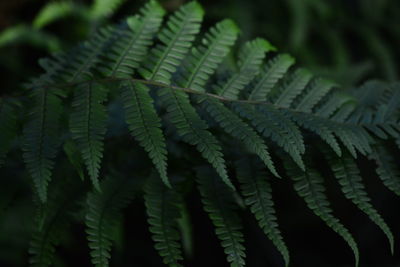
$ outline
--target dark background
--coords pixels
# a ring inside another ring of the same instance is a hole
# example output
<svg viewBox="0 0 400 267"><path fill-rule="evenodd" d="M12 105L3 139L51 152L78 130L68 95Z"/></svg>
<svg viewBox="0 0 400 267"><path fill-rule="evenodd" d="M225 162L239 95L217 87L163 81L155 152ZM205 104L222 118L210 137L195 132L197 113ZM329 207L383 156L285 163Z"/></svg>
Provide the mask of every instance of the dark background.
<svg viewBox="0 0 400 267"><path fill-rule="evenodd" d="M213 1L200 1L206 12L204 30L223 18L231 18L237 22L242 31L238 44L255 37L266 38L282 52L287 52L296 57L298 65L310 68L314 73L333 79L345 88L357 86L370 79L397 81L399 76L400 48L400 0L339 0L335 1L313 0L231 0ZM0 0L0 32L16 27L25 28L14 38L0 38L0 61L1 95L18 94L22 91L22 83L41 72L37 64L38 59L58 50L68 49L84 39L99 26L110 21L118 22L123 16L135 13L144 1L127 0L112 16L94 20L86 18L77 12L55 21L39 29L32 26L35 17L47 1L22 0ZM343 240L305 207L304 201L295 194L289 180L273 181L273 191L280 227L291 254L291 266L327 266L338 267L353 266L353 255ZM391 256L387 240L377 227L349 201L345 199L335 181L327 179L328 196L332 201L334 212L351 231L359 245L361 254L361 267L391 267L400 266L399 237L400 231L399 198L385 188L379 179L374 174L374 166L369 162L360 160L359 164L373 204L391 227L396 238L395 255ZM27 246L33 217L31 200L21 197L31 194L30 188L21 188L10 181L9 191L16 193L13 197L13 212L0 212L0 266L24 266L28 259ZM137 199L125 212L125 237L115 249L114 266L131 266L134 261L136 266L162 266L161 261L154 249L147 226L143 202ZM193 223L194 254L188 257L186 266L227 266L224 254L215 235L210 221L203 211L198 193L194 192L187 200ZM241 211L244 219L248 266L284 266L281 257L256 224L249 212ZM76 224L73 228L74 238L65 241L59 248L57 266L90 266L90 259L83 226ZM186 1L161 1L165 8L171 11ZM89 7L92 1L72 1L79 6ZM9 167L7 174L11 175L16 171Z"/></svg>

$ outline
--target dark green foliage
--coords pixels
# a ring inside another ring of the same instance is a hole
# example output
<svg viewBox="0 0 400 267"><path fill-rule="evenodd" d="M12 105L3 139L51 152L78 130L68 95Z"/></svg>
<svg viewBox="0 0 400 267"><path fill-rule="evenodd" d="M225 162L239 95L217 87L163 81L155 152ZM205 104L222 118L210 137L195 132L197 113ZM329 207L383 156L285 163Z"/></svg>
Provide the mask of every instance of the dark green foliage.
<svg viewBox="0 0 400 267"><path fill-rule="evenodd" d="M179 195L172 189L167 188L159 179L156 175L149 179L145 189L145 203L148 217L149 229L152 234L152 238L155 243L155 247L163 259L163 262L169 266L183 266L178 262L183 259L181 250L181 246L179 242L178 221L177 221L180 216L180 212L178 204L181 200Z"/></svg>
<svg viewBox="0 0 400 267"><path fill-rule="evenodd" d="M122 209L128 205L135 195L137 188L138 190L134 177L119 177L118 175L114 175L103 180L101 185L103 189L101 193L97 191L89 192L87 196L87 212L85 217L86 229L89 245L91 252L92 263L96 266L102 267L105 266L109 266L108 262L111 255L111 250L112 244L118 223L122 218L121 217Z"/></svg>
<svg viewBox="0 0 400 267"><path fill-rule="evenodd" d="M359 261L358 247L350 232L333 214L322 177L331 172L320 167L326 165L338 180L344 194L376 223L388 237L393 252L395 235L370 202L357 163L362 160L376 161L376 173L389 189L400 195L400 173L395 160L398 154L399 134L400 83L369 82L359 88L342 90L333 82L313 76L310 71L294 66L294 59L286 54L278 54L270 43L260 37L246 43L238 49L237 60L233 50L239 31L233 20L223 20L200 35L204 11L198 2L190 2L180 7L162 24L165 11L156 1L149 1L138 13L115 25L107 26L97 31L88 41L72 50L40 61L45 73L35 78L27 85L30 98L0 98L0 163L8 157L17 159L20 147L39 202L39 217L30 248L31 264L35 266L53 265L60 232L68 231L69 213L82 200L73 193L87 192L86 205L73 215L77 222L85 222L92 263L96 266L108 266L119 235L129 240L135 237L121 235L123 212L133 198L143 192L149 227L155 247L166 265L183 266L182 240L184 249L191 251L189 221L191 210L184 200L193 196L196 179L204 208L211 220L230 266L245 266L245 234L242 228L238 207L250 210L262 230L281 254L286 265L290 262L288 249L280 232L273 199L272 180L279 176L275 183L293 181L295 190L313 212L346 241L354 253L357 266ZM51 184L52 170L67 158L70 163L69 168L83 179L71 187L68 178L58 175ZM92 14L98 19L109 15L102 1L97 1ZM85 185L86 172L90 179L92 188L88 191ZM65 189L55 187L65 178ZM23 125L22 145L20 139L19 125ZM122 169L124 174L115 175L113 169ZM329 149L319 150L323 143L329 144ZM29 107L29 114L24 114L22 107ZM57 153L62 144L65 153ZM120 126L107 133L110 126ZM142 189L140 183L144 178L146 185ZM117 6L121 1L112 1Z"/></svg>
<svg viewBox="0 0 400 267"><path fill-rule="evenodd" d="M215 227L216 234L220 240L228 261L232 267L239 267L245 265L245 247L243 246L244 238L241 229L240 219L235 212L235 204L232 190L224 184L214 172L208 168L202 168L197 171L199 190L202 196L202 201L204 206L204 210L207 212Z"/></svg>

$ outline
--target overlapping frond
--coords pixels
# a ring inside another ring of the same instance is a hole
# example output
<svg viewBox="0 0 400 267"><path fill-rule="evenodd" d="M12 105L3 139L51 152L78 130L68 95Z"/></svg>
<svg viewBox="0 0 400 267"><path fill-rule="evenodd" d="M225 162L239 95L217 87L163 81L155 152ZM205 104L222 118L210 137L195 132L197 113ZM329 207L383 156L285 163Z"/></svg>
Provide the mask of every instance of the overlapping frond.
<svg viewBox="0 0 400 267"><path fill-rule="evenodd" d="M215 174L212 169L206 168L201 168L197 170L197 178L199 185L199 190L202 196L202 201L204 206L204 210L207 212L215 227L215 231L217 236L220 240L230 266L235 267L245 266L245 248L243 244L244 238L241 230L242 228L240 220L238 216L235 212L235 207L237 206L234 201L232 192Z"/></svg>
<svg viewBox="0 0 400 267"><path fill-rule="evenodd" d="M262 160L271 172L273 174L277 177L280 177L276 170L273 162L268 151L268 148L263 139L245 122L237 115L228 108L221 103L214 99L208 98L203 99L199 99L205 111L207 111L210 115L226 132L230 134L234 137L242 141L244 145L249 151L258 155Z"/></svg>
<svg viewBox="0 0 400 267"><path fill-rule="evenodd" d="M358 167L353 159L346 153L340 157L331 157L328 153L329 162L332 170L335 176L338 180L341 186L342 191L346 198L350 200L372 220L375 224L379 226L384 233L388 239L390 244L390 248L393 254L394 246L394 238L392 233L390 229L386 223L381 216L371 204L360 175Z"/></svg>
<svg viewBox="0 0 400 267"><path fill-rule="evenodd" d="M159 44L151 50L149 59L140 71L143 76L147 79L167 84L169 84L171 80L171 75L176 71L177 67L181 62L191 47L196 35L199 31L204 12L201 6L196 2L191 2L185 5L184 5L169 18L166 26L161 31L158 36L162 44Z"/></svg>
<svg viewBox="0 0 400 267"><path fill-rule="evenodd" d="M118 38L112 46L107 52L105 56L107 59L102 63L103 72L106 77L129 77L147 55L148 48L153 44L153 37L158 31L162 21L163 16L165 12L159 4L155 1L149 1L139 12L140 15L133 16L128 18L124 27L120 27Z"/></svg>
<svg viewBox="0 0 400 267"><path fill-rule="evenodd" d="M241 190L242 194L245 198L245 203L254 215L263 231L273 243L282 255L286 266L288 266L290 261L288 249L279 230L274 205L272 198L272 191L271 186L268 180L269 176L260 166L260 165L251 160L245 159L237 163L237 177L241 184Z"/></svg>
<svg viewBox="0 0 400 267"><path fill-rule="evenodd" d="M128 205L135 195L137 188L134 177L124 177L117 175L113 175L103 180L101 184L103 189L102 192L94 191L88 193L86 203L87 201L87 212L85 217L86 231L90 250L91 248L91 259L94 266L99 267L104 267L109 266L109 259L111 256L111 249L114 238L116 228L121 217L121 210Z"/></svg>
<svg viewBox="0 0 400 267"><path fill-rule="evenodd" d="M265 40L260 38L248 42L244 45L239 54L238 63L238 72L231 75L226 82L220 84L216 87L216 91L220 96L232 99L237 99L240 93L254 78L260 71L260 67L265 56L266 52L276 50L273 46Z"/></svg>
<svg viewBox="0 0 400 267"><path fill-rule="evenodd" d="M181 245L179 242L180 237L178 230L178 224L177 220L180 216L179 202L181 201L179 194L172 189L168 188L155 176L149 178L145 188L145 203L147 211L149 227L149 231L152 233L152 237L155 243L155 247L159 254L163 258L163 262L169 266L173 266L175 267L182 266L180 262L183 258L182 256Z"/></svg>
<svg viewBox="0 0 400 267"><path fill-rule="evenodd" d="M210 76L214 73L218 66L229 52L237 37L239 31L236 25L233 21L226 19L217 24L207 32L201 42L201 45L193 49L187 61L182 81L179 83L185 88L189 88L200 91L205 91L205 86Z"/></svg>
<svg viewBox="0 0 400 267"><path fill-rule="evenodd" d="M257 79L255 84L249 97L250 100L254 100L263 101L267 99L267 96L270 92L276 85L280 79L284 77L290 67L294 64L295 60L290 55L286 54L281 54L268 61L265 68Z"/></svg>
<svg viewBox="0 0 400 267"><path fill-rule="evenodd" d="M331 228L341 236L347 243L353 251L355 258L355 265L358 266L359 260L359 252L357 244L350 233L337 218L332 215L332 209L330 208L330 204L325 193L322 176L317 171L312 168L308 168L306 172L303 171L289 161L285 161L285 167L288 173L288 175L294 182L294 188L298 195L305 200L307 206Z"/></svg>
<svg viewBox="0 0 400 267"><path fill-rule="evenodd" d="M253 106L246 103L238 103L234 105L235 110L243 117L250 120L255 129L266 138L270 138L281 147L290 155L300 168L305 169L304 163L301 155L304 153L305 149L302 136L298 128L290 119L286 114L266 105L258 107L256 110Z"/></svg>
<svg viewBox="0 0 400 267"><path fill-rule="evenodd" d="M37 193L41 201L45 202L47 198L47 187L51 177L52 170L54 166L54 161L60 142L58 132L59 119L62 111L61 101L59 97L61 93L56 89L52 89L40 87L31 90L31 97L33 101L33 107L30 111L29 120L24 129L23 157L28 170L33 179L34 185Z"/></svg>
<svg viewBox="0 0 400 267"><path fill-rule="evenodd" d="M73 138L76 142L86 166L90 178L94 186L98 190L100 190L98 179L101 160L103 156L104 136L106 132L107 114L103 103L107 97L107 93L103 85L90 82L91 83L86 83L76 88L74 98L72 105L72 111L70 117L70 130Z"/></svg>

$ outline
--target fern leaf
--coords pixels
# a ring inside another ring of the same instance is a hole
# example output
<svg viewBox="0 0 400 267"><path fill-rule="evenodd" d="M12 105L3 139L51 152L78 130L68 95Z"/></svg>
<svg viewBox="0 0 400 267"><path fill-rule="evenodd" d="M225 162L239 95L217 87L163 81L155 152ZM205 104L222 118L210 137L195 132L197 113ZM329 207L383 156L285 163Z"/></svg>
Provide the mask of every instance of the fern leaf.
<svg viewBox="0 0 400 267"><path fill-rule="evenodd" d="M162 43L151 50L148 62L139 72L147 79L159 82L166 84L169 84L171 79L171 74L175 72L177 67L184 58L186 54L189 50L196 35L199 31L204 12L201 6L196 2L191 2L183 6L174 13L167 23L167 26L160 32L159 37Z"/></svg>
<svg viewBox="0 0 400 267"><path fill-rule="evenodd" d="M197 174L200 194L201 193L204 210L208 213L211 220L216 228L215 231L217 236L220 240L230 266L235 267L245 266L245 248L243 245L244 239L241 230L242 227L238 216L235 212L235 205L232 192L225 184L221 182L215 174L208 168L202 168L197 170Z"/></svg>
<svg viewBox="0 0 400 267"><path fill-rule="evenodd" d="M394 238L392 233L390 229L385 222L381 216L370 203L370 199L367 194L361 177L359 173L359 169L354 161L348 154L344 154L341 158L335 157L329 157L329 153L327 153L330 164L335 176L338 180L341 186L342 191L347 199L351 200L354 204L370 218L375 224L379 226L389 240L392 255L394 250Z"/></svg>
<svg viewBox="0 0 400 267"><path fill-rule="evenodd" d="M106 56L108 60L105 65L105 71L103 71L107 77L129 77L144 59L147 54L148 48L153 44L153 36L158 30L161 24L163 16L165 12L159 4L155 1L149 1L140 11L141 16L133 16L128 18L127 21L128 27L120 30L119 37L107 53Z"/></svg>
<svg viewBox="0 0 400 267"><path fill-rule="evenodd" d="M235 189L228 176L224 159L221 151L221 147L217 139L207 130L208 126L206 122L201 119L189 100L188 96L184 92L174 91L171 89L168 88L158 91L161 102L163 102L167 108L169 119L175 126L178 134L184 141L192 145L196 146L197 149L202 155L215 169L225 183L234 190Z"/></svg>
<svg viewBox="0 0 400 267"><path fill-rule="evenodd" d="M310 89L301 99L295 108L297 110L304 112L311 112L314 106L326 95L327 95L332 88L335 84L329 81L322 79L316 79L318 80L314 81Z"/></svg>
<svg viewBox="0 0 400 267"><path fill-rule="evenodd" d="M272 100L271 102L280 107L289 108L291 105L296 96L297 96L302 93L302 92L305 88L311 79L312 77L311 73L309 71L302 69L297 69L299 70L295 71L291 78L291 80L287 85L282 88L280 94L276 98L276 100Z"/></svg>
<svg viewBox="0 0 400 267"><path fill-rule="evenodd" d="M240 91L244 89L246 85L248 85L258 73L266 52L275 50L275 48L264 39L259 38L252 41L246 43L240 52L239 57L239 61L238 65L239 71L231 76L224 84L220 84L216 90L218 94L223 97L233 99L237 99L239 95Z"/></svg>
<svg viewBox="0 0 400 267"><path fill-rule="evenodd" d="M72 110L70 118L70 130L73 138L76 142L86 166L90 178L94 186L98 190L100 190L98 179L101 160L103 152L103 142L106 131L107 116L105 108L102 103L106 100L107 94L106 90L100 85L91 82L81 85L75 89L75 94L72 106Z"/></svg>
<svg viewBox="0 0 400 267"><path fill-rule="evenodd" d="M268 61L266 68L260 76L249 97L249 100L259 101L263 101L267 99L267 96L271 90L277 83L286 73L290 67L294 64L295 60L290 56L286 54L281 54L272 59Z"/></svg>
<svg viewBox="0 0 400 267"><path fill-rule="evenodd" d="M92 264L98 267L104 267L109 266L108 262L111 256L111 249L115 231L121 216L121 210L128 205L135 195L136 186L135 179L116 176L108 177L102 181L102 186L103 190L101 193L97 191L89 192L87 196L87 212L85 218L87 237L91 251Z"/></svg>
<svg viewBox="0 0 400 267"><path fill-rule="evenodd" d="M199 47L193 48L187 63L183 80L180 84L186 88L190 88L201 92L205 91L205 85L210 77L215 71L218 66L229 52L231 47L235 42L239 31L236 25L233 21L227 19L217 24L207 32Z"/></svg>
<svg viewBox="0 0 400 267"><path fill-rule="evenodd" d="M16 135L17 118L15 113L15 109L13 108L12 104L4 99L0 98L0 167L3 165L5 157L11 146L11 142L12 142Z"/></svg>
<svg viewBox="0 0 400 267"><path fill-rule="evenodd" d="M237 177L241 184L241 189L242 193L245 198L245 204L250 207L250 209L256 218L260 226L264 232L283 256L286 266L289 266L289 252L279 230L276 215L272 198L272 190L269 182L268 181L268 174L259 166L248 160L243 160L237 163Z"/></svg>
<svg viewBox="0 0 400 267"><path fill-rule="evenodd" d="M77 13L79 6L82 10L84 8L77 5L77 4L71 1L58 1L56 2L48 2L39 12L32 23L34 27L38 29L42 28L51 23L73 14L73 13Z"/></svg>
<svg viewBox="0 0 400 267"><path fill-rule="evenodd" d="M162 30L159 36L164 45L156 47L150 51L150 63L144 68L140 69L142 75L147 79L167 84L170 84L172 73L176 71L177 66L189 50L191 44L199 30L203 14L201 6L196 2L190 2L179 9L169 20L166 28ZM224 160L222 156L220 145L214 136L207 130L208 126L199 116L190 101L186 93L182 91L176 91L170 88L164 88L161 90L157 90L158 95L162 104L166 107L168 115L171 121L175 126L178 134L184 141L192 145L195 145L204 158L210 162L224 181L230 186L234 188L228 177Z"/></svg>
<svg viewBox="0 0 400 267"><path fill-rule="evenodd" d="M138 83L134 83L130 81L126 81L121 86L123 102L126 113L126 120L132 135L148 153L159 173L164 183L169 187L171 186L167 176L167 153L165 139L161 129L161 122L155 110L152 99L149 94L149 90L145 85Z"/></svg>
<svg viewBox="0 0 400 267"><path fill-rule="evenodd" d="M349 231L345 228L337 218L332 215L332 209L330 208L330 204L326 196L322 178L318 172L311 168L307 168L307 172L304 172L289 162L285 162L285 167L290 177L295 182L294 185L295 190L300 197L304 199L308 207L319 217L332 229L340 235L347 243L353 251L355 258L355 265L358 266L359 260L359 251L357 245Z"/></svg>
<svg viewBox="0 0 400 267"><path fill-rule="evenodd" d="M239 113L239 115L251 121L252 124L257 131L265 137L271 139L286 151L293 159L303 171L305 168L301 155L305 149L301 134L298 128L285 114L281 114L277 111L270 107L264 106L259 111L252 108L252 106L244 103L238 103L233 105L235 110Z"/></svg>
<svg viewBox="0 0 400 267"><path fill-rule="evenodd" d="M341 156L342 152L340 147L336 139L334 134L334 130L330 130L330 125L327 125L326 121L317 117L310 116L309 114L303 113L296 113L290 113L292 119L300 126L313 132L319 136L333 149L338 156Z"/></svg>
<svg viewBox="0 0 400 267"><path fill-rule="evenodd" d="M385 186L399 196L400 196L400 171L397 163L391 154L381 145L377 145L374 150L372 154L370 154L370 158L374 159L378 166L376 170L377 173L380 178Z"/></svg>
<svg viewBox="0 0 400 267"><path fill-rule="evenodd" d="M29 120L24 128L24 134L23 157L28 170L33 179L34 184L39 197L42 202L46 202L47 196L47 187L51 177L52 170L54 166L54 160L59 146L58 129L60 115L62 111L61 102L59 98L60 92L54 89L50 89L41 87L43 88L38 88L32 89L31 95L34 103L29 115Z"/></svg>
<svg viewBox="0 0 400 267"><path fill-rule="evenodd" d="M149 180L145 188L145 201L148 217L149 229L153 236L152 237L155 242L155 247L159 254L163 259L164 264L175 267L182 266L179 261L183 259L182 255L179 232L178 231L178 223L177 221L180 216L179 203L181 200L179 195L171 189L168 189L160 180L153 176Z"/></svg>
<svg viewBox="0 0 400 267"><path fill-rule="evenodd" d="M247 149L252 152L256 154L260 157L271 172L273 174L277 177L280 177L277 172L275 168L267 147L263 139L246 123L238 116L218 101L210 98L206 99L199 100L204 108L225 131L235 137L242 141Z"/></svg>

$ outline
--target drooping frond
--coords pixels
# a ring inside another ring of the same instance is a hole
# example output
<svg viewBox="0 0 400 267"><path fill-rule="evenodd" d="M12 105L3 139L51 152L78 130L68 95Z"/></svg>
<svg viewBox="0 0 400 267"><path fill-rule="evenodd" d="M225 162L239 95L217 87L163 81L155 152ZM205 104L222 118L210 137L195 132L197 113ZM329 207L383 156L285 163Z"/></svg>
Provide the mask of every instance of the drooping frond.
<svg viewBox="0 0 400 267"><path fill-rule="evenodd" d="M219 102L214 99L208 98L204 98L199 100L204 108L210 115L226 132L230 134L234 137L242 141L245 146L249 151L258 155L262 160L271 172L273 174L277 177L279 177L269 153L268 148L263 139L246 123L238 116L229 109Z"/></svg>
<svg viewBox="0 0 400 267"><path fill-rule="evenodd" d="M202 196L202 201L204 206L204 210L207 212L215 227L216 234L220 241L231 267L238 267L245 266L245 248L243 245L244 239L241 230L242 228L240 219L235 212L235 205L232 192L215 174L210 168L201 168L197 170L197 175L199 186L199 190Z"/></svg>
<svg viewBox="0 0 400 267"><path fill-rule="evenodd" d="M15 110L12 103L0 97L0 166L1 168L4 162L4 159L11 146L11 143L16 136L17 117L15 113Z"/></svg>
<svg viewBox="0 0 400 267"><path fill-rule="evenodd" d="M103 146L104 136L106 132L106 128L107 116L105 108L103 104L107 97L107 93L103 86L95 83L90 82L81 85L76 88L74 98L72 105L72 111L70 117L70 130L73 138L76 142L86 166L89 175L95 188L100 191L98 179L101 160L103 155Z"/></svg>
<svg viewBox="0 0 400 267"><path fill-rule="evenodd" d="M54 159L57 153L58 147L60 143L58 133L59 118L61 114L62 110L61 102L59 96L61 93L56 89L42 88L33 88L31 91L31 97L33 101L33 107L30 111L29 118L29 122L25 125L24 134L23 157L28 170L33 179L36 191L41 201L46 203L47 195L47 187L51 177L52 170L54 166Z"/></svg>
<svg viewBox="0 0 400 267"><path fill-rule="evenodd" d="M167 22L167 27L162 30L159 37L163 45L159 45L150 51L150 63L145 65L146 69L140 69L143 76L148 79L166 84L170 84L171 76L176 70L177 66L187 53L196 34L198 33L203 14L202 8L195 2L191 2L181 7ZM222 156L220 145L214 136L207 130L208 126L199 116L190 101L186 93L168 88L164 88L161 90L157 90L158 95L162 104L166 107L169 119L175 125L177 132L184 141L196 147L205 159L209 161L224 181L230 186L234 188L229 179L226 170L225 162Z"/></svg>
<svg viewBox="0 0 400 267"><path fill-rule="evenodd" d="M218 66L229 52L237 37L239 31L236 25L233 21L226 19L217 24L206 33L199 47L193 48L188 60L185 70L183 79L180 84L185 88L191 88L202 92L205 91L205 86L210 76L214 73Z"/></svg>
<svg viewBox="0 0 400 267"><path fill-rule="evenodd" d="M199 31L204 12L201 6L196 2L191 2L183 6L171 16L167 23L166 27L162 29L158 37L162 43L151 50L149 60L140 71L143 76L147 79L167 84L169 84L171 79L171 75L175 72L177 67L183 59L190 48L195 38L195 36Z"/></svg>
<svg viewBox="0 0 400 267"><path fill-rule="evenodd" d="M276 110L266 105L259 107L259 110L254 108L253 106L246 103L238 103L234 105L235 110L243 117L250 120L255 129L266 138L270 138L285 150L290 155L300 168L305 169L301 154L303 154L305 149L301 134L298 128L290 119L287 115Z"/></svg>
<svg viewBox="0 0 400 267"><path fill-rule="evenodd" d="M167 176L167 153L165 139L161 129L161 122L156 112L153 104L153 100L150 96L148 87L139 83L134 83L131 81L127 81L122 83L121 87L124 106L126 113L126 120L129 126L129 129L134 137L139 143L149 154L161 177L165 184L170 187L170 183Z"/></svg>
<svg viewBox="0 0 400 267"><path fill-rule="evenodd" d="M148 48L153 44L153 37L157 32L161 24L163 16L165 12L159 4L155 1L149 1L139 12L140 15L132 16L127 19L127 25L119 30L119 37L107 53L103 65L104 70L102 71L106 77L129 77L135 69L137 69L147 54Z"/></svg>
<svg viewBox="0 0 400 267"><path fill-rule="evenodd" d="M307 168L306 172L303 171L289 161L284 161L288 175L294 182L294 188L298 195L305 200L307 206L331 228L341 236L347 243L353 251L355 258L355 265L358 266L359 260L359 252L357 244L350 233L337 218L332 215L332 209L330 208L330 204L325 193L322 176L317 171L312 168Z"/></svg>
<svg viewBox="0 0 400 267"><path fill-rule="evenodd" d="M249 97L249 100L261 101L266 100L269 93L276 85L279 80L284 76L290 67L294 64L295 60L290 55L286 54L280 54L275 57L269 61L266 65L265 70L263 70L260 76L256 81L255 85L252 89L252 91Z"/></svg>
<svg viewBox="0 0 400 267"><path fill-rule="evenodd" d="M282 255L287 267L289 264L289 251L281 235L278 225L274 207L274 203L272 199L272 191L271 186L268 180L269 176L260 166L261 165L246 159L237 163L237 177L241 184L241 190L242 194L245 198L245 203L254 215L263 231L273 243Z"/></svg>
<svg viewBox="0 0 400 267"><path fill-rule="evenodd" d="M275 48L264 39L259 38L252 41L247 42L242 49L239 54L238 65L238 72L233 74L226 82L219 84L216 89L217 92L220 96L232 99L237 99L240 93L253 79L258 73L266 52L275 50Z"/></svg>
<svg viewBox="0 0 400 267"><path fill-rule="evenodd" d="M331 168L335 176L338 180L341 186L342 191L346 198L350 200L372 220L375 224L379 226L389 240L390 247L393 254L394 249L394 238L392 233L390 229L379 213L375 209L371 204L360 175L358 167L353 159L346 153L340 157L329 157L329 153L328 156Z"/></svg>
<svg viewBox="0 0 400 267"><path fill-rule="evenodd" d="M374 149L374 153L370 154L370 158L375 160L378 166L376 170L377 173L380 178L385 186L399 196L400 196L400 170L395 160L391 154L387 150L384 146L380 145L376 145Z"/></svg>
<svg viewBox="0 0 400 267"><path fill-rule="evenodd" d="M114 175L103 180L101 184L103 189L102 192L94 191L88 193L87 198L87 212L85 218L86 229L87 237L91 251L91 256L92 264L97 267L105 267L109 266L109 259L111 256L111 249L116 228L121 217L121 210L128 205L135 195L138 186L133 177L123 177L118 175Z"/></svg>
<svg viewBox="0 0 400 267"><path fill-rule="evenodd" d="M164 264L175 267L182 266L179 261L183 259L182 255L181 246L179 242L178 222L177 221L180 216L179 202L181 201L180 196L172 189L167 188L158 178L154 176L149 178L148 182L145 187L145 203L148 217L149 229L152 234L152 237L155 243L155 247L159 254L163 259Z"/></svg>

